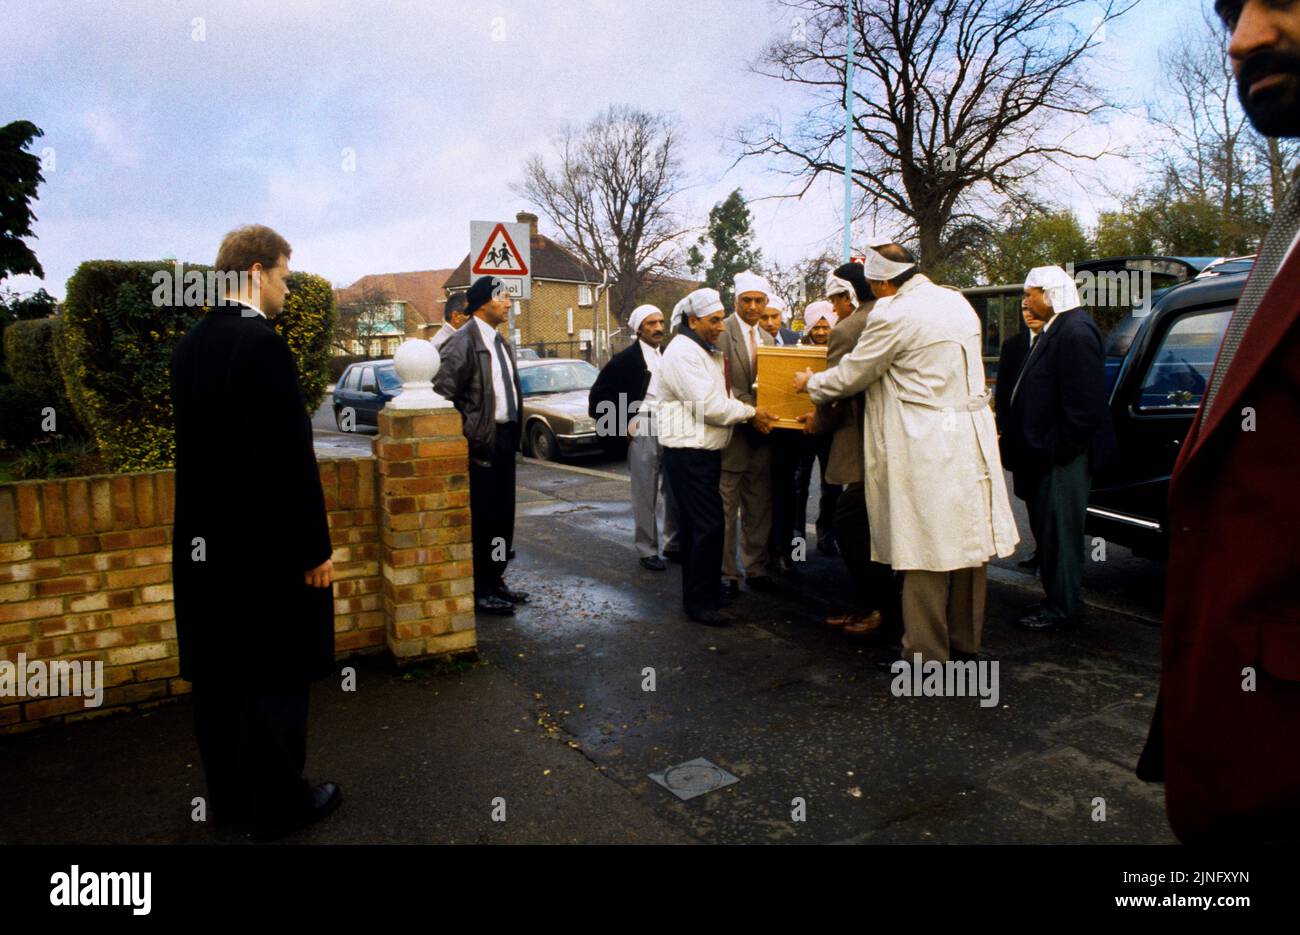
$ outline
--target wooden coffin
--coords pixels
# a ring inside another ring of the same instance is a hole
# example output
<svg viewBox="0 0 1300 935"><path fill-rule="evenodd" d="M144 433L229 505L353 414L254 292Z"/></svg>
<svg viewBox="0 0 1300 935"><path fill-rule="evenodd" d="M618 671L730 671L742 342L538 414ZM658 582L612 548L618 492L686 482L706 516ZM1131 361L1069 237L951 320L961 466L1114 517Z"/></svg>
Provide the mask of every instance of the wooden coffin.
<svg viewBox="0 0 1300 935"><path fill-rule="evenodd" d="M771 412L777 418L775 428L802 430L802 425L796 420L799 415L813 412L815 407L808 395L793 391L793 378L795 373L810 369L815 373L826 370L826 347L813 345L782 346L758 346L757 351L757 386L756 399L757 407Z"/></svg>

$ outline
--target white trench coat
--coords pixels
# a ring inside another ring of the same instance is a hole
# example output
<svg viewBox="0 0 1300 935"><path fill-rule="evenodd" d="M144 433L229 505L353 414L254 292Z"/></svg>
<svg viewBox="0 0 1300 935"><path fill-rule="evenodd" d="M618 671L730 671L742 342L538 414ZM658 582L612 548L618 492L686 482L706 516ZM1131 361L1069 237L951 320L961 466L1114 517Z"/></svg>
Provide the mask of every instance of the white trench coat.
<svg viewBox="0 0 1300 935"><path fill-rule="evenodd" d="M877 301L854 349L833 368L808 380L808 393L819 404L865 391L864 423L865 493L870 522L872 559L898 570L946 571L982 565L994 556L1013 555L1018 538L998 451L995 425L984 381L979 320L973 308L959 292L938 286L920 273L904 283L895 296Z"/></svg>

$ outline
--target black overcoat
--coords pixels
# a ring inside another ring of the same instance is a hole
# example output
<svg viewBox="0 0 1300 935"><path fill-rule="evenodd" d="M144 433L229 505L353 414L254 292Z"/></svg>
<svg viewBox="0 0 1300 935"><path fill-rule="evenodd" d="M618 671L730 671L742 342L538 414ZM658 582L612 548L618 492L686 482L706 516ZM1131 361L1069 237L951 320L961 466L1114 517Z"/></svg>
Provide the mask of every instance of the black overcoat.
<svg viewBox="0 0 1300 935"><path fill-rule="evenodd" d="M267 683L324 676L334 668L333 589L307 586L303 574L327 561L332 552L323 492L312 443L312 430L289 346L268 321L251 310L237 305L213 307L179 342L171 359L171 384L175 418L176 464L173 576L181 677L204 683Z"/></svg>
<svg viewBox="0 0 1300 935"><path fill-rule="evenodd" d="M1090 471L1095 475L1112 466L1119 455L1110 415L1101 333L1085 309L1077 308L1059 313L1049 328L1041 331L1019 372L1018 389L1010 388L1015 399L1008 399L1002 431L1009 445L1017 495L1022 497L1055 465L1067 464L1080 454L1088 454Z"/></svg>

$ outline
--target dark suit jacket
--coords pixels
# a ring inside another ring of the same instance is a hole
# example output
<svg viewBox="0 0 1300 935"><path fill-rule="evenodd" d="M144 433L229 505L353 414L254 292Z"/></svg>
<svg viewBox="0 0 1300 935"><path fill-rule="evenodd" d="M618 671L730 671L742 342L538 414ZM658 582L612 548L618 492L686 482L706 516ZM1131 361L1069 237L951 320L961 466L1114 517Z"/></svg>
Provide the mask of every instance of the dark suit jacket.
<svg viewBox="0 0 1300 935"><path fill-rule="evenodd" d="M732 396L752 406L755 401L756 368L750 362L748 346L739 315L734 312L726 318L723 330L717 342L717 348L722 352L730 370ZM735 427L730 441L723 454L723 470L739 471L745 468L753 450L767 443L763 435L747 423ZM760 345L772 346L776 341L761 328L757 328Z"/></svg>
<svg viewBox="0 0 1300 935"><path fill-rule="evenodd" d="M788 327L782 326L779 331L780 342L781 346L794 346L800 344L800 337L798 333Z"/></svg>
<svg viewBox="0 0 1300 935"><path fill-rule="evenodd" d="M1011 394L1030 349L1030 330L1026 327L1002 343L994 395L994 413L999 436L999 445L1003 466L1014 471L1013 457L1014 453L1007 437L1007 429Z"/></svg>
<svg viewBox="0 0 1300 935"><path fill-rule="evenodd" d="M171 387L175 421L176 479L172 567L181 677L206 684L258 681L275 682L327 675L334 667L333 589L309 587L303 574L327 561L332 552L324 499L312 442L312 430L292 355L284 339L260 315L243 316L238 305L215 307L178 342L171 359Z"/></svg>
<svg viewBox="0 0 1300 935"><path fill-rule="evenodd" d="M1048 472L1053 465L1065 465L1081 454L1088 453L1090 469L1094 475L1111 465L1117 456L1117 447L1110 417L1104 365L1103 341L1096 325L1083 307L1062 312L1041 332L1020 371L1018 385L1013 384L1007 406L1005 426L1018 495L1024 496L1027 486Z"/></svg>
<svg viewBox="0 0 1300 935"><path fill-rule="evenodd" d="M491 360L495 350L488 347L476 322L472 320L461 326L440 348L441 366L433 381L435 391L451 401L463 417L463 431L467 439L470 460L481 466L491 466L496 437L495 400L491 372ZM518 367L510 345L505 342L506 352L512 366L517 404L521 421L523 399Z"/></svg>
<svg viewBox="0 0 1300 935"><path fill-rule="evenodd" d="M1296 497L1297 439L1300 435L1300 252L1295 252L1280 270L1260 304L1225 375L1208 418L1200 411L1182 447L1171 477L1168 508L1169 551L1164 615L1160 701L1144 760L1164 779L1168 815L1175 834L1184 841L1265 834L1290 844L1300 819L1300 594L1296 584L1300 539L1300 500ZM1258 430L1243 431L1245 408L1253 409ZM1243 691L1244 668L1255 672L1255 690Z"/></svg>
<svg viewBox="0 0 1300 935"><path fill-rule="evenodd" d="M612 404L615 419L624 411L628 420L635 414L644 398L651 378L651 373L645 362L640 339L612 357L599 374L589 393L588 413L594 419L600 420L603 416L602 403L606 412ZM626 421L619 418L620 437L626 437Z"/></svg>

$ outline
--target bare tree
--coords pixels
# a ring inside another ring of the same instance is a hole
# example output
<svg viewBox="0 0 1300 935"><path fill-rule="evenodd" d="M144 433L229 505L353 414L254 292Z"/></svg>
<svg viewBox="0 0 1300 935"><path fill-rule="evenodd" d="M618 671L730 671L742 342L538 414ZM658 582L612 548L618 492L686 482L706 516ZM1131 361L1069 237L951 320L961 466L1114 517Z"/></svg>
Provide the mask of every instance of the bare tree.
<svg viewBox="0 0 1300 935"><path fill-rule="evenodd" d="M363 355L369 356L371 350L370 341L381 333L380 326L390 319L393 299L389 292L372 283L366 283L347 291L343 300L338 303L337 316L332 342L342 353L350 355L354 353L354 342L360 342L363 348Z"/></svg>
<svg viewBox="0 0 1300 935"><path fill-rule="evenodd" d="M858 0L854 18L856 58L853 103L853 181L860 194L855 216L890 214L902 220L928 268L942 267L971 240L969 228L983 223L992 206L1023 192L1031 178L1048 166L1077 167L1079 160L1095 160L1109 151L1094 139L1075 142L1081 130L1094 129L1111 108L1088 80L1083 67L1090 52L1103 40L1106 25L1136 5L1132 0ZM771 44L754 67L758 73L807 87L817 103L790 129L768 119L739 135L743 156L772 156L777 169L804 180L800 196L821 176L843 173L846 5L842 0L782 0L798 14L792 35ZM1070 25L1069 17L1092 15L1086 30Z"/></svg>
<svg viewBox="0 0 1300 935"><path fill-rule="evenodd" d="M1219 250L1232 254L1251 250L1268 225L1268 215L1285 193L1287 166L1295 163L1295 145L1291 140L1281 144L1254 133L1240 105L1225 36L1218 17L1204 7L1199 25L1183 31L1159 56L1166 93L1148 105L1149 117L1162 129L1164 138L1154 148L1157 179L1155 199L1200 203L1217 209L1221 229Z"/></svg>
<svg viewBox="0 0 1300 935"><path fill-rule="evenodd" d="M648 276L673 274L681 266L678 238L685 232L672 204L682 187L683 174L678 155L679 139L676 121L665 115L646 112L627 106L612 106L582 127L566 125L554 137L552 160L535 153L526 162L523 182L514 189L542 211L556 227L562 244L614 281L612 303L616 316L625 320L640 295L643 280Z"/></svg>

